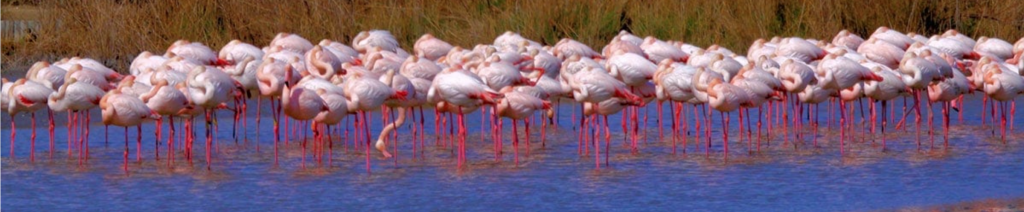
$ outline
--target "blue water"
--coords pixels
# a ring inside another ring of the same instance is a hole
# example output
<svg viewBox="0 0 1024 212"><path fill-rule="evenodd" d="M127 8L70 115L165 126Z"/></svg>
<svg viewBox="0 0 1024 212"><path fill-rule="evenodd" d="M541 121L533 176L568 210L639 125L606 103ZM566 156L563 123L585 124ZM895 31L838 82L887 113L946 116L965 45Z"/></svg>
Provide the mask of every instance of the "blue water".
<svg viewBox="0 0 1024 212"><path fill-rule="evenodd" d="M837 127L825 125L829 115L820 113L819 147L814 147L810 136L795 145L780 138L781 129L774 129L772 142L763 141L760 152L748 153L747 141L739 139L736 116L732 118L729 159L723 158L719 117L714 114L712 155L705 157L704 148L696 146L690 134L687 145L674 156L670 139L659 140L655 105L648 105L647 142L641 141L637 155L623 145L619 115L609 117L613 133L610 166L595 170L593 153L580 156L569 104L560 108L559 126L547 128L547 147L540 147L538 123L533 125L530 156L522 148L520 166L514 166L510 123L506 122L503 160L495 161L489 134L482 133L479 114L467 115L469 164L464 169L457 168L452 149L434 146L433 110L426 110L427 148L424 155L412 156L408 125L402 129L398 164L373 152L372 173L366 173L363 150L346 150L340 141L335 143L332 163L319 165L308 155L305 169L301 165L301 147L294 142L282 146L279 165L274 165L272 121L264 117L258 132L250 115L248 130L239 129L238 141L231 136L231 113L221 111L212 171L206 171L204 146L197 142L195 162L191 165L178 154L174 166L166 165L166 143L162 144L159 162L154 160L153 124L144 125L142 162L135 162L135 129L128 128L130 158L128 175L122 169L125 130L111 126L106 144L103 125L92 124L90 137L91 159L81 167L75 157L68 158L64 114L57 114L56 151L50 160L45 121L38 122L35 162L29 162L29 120L25 114L15 118L18 125L14 160L10 158L9 117L3 116L2 151L2 209L13 211L124 210L190 210L215 211L260 210L438 210L593 211L597 210L748 211L760 210L819 211L893 209L996 198L1024 198L1023 116L1019 114L1005 144L980 119L981 97L967 97L962 124L954 111L948 150L942 147L942 134L936 134L934 146L928 141L926 124L921 131L922 148L918 149L913 124L908 131L888 129L888 149L882 152L880 143L859 128L840 154ZM205 130L197 120L197 141L202 142ZM936 116L935 133L941 133L941 118ZM378 112L373 130L375 134L381 126ZM685 113L692 131L692 108ZM36 115L46 121L44 111ZM94 123L99 121L98 113L93 114ZM258 135L260 151L255 150ZM666 119L665 132L671 128Z"/></svg>

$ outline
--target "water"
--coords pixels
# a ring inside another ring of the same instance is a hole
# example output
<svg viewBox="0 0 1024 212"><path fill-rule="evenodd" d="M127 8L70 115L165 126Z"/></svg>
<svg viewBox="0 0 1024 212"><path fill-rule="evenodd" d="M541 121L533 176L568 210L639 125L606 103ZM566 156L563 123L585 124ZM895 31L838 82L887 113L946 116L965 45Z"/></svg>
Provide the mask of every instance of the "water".
<svg viewBox="0 0 1024 212"><path fill-rule="evenodd" d="M759 210L819 211L892 209L998 198L1024 198L1024 152L1020 127L1024 127L1024 116L1016 115L1016 127L1005 143L990 134L991 125L981 126L980 96L967 97L963 124L958 122L955 111L948 149L943 149L940 133L933 147L924 131L921 138L923 147L918 151L913 125L909 131L897 131L887 137L889 150L880 152L880 141L873 142L860 131L846 145L845 157L838 152L837 131L827 130L827 113L818 116L822 123L816 148L809 138L796 146L777 137L782 131L776 128L770 145L764 142L760 153L748 154L745 140L739 140L736 124L738 120L733 116L729 159L723 158L718 115L714 120L712 155L706 157L690 135L685 151L673 156L670 140L658 141L654 106L649 106L648 143L640 142L640 152L633 156L623 144L618 115L609 117L613 130L611 166L595 170L593 154L579 156L569 106L561 107L559 128L549 128L546 148L539 145L539 125L533 125L532 149L528 157L523 148L519 167L512 163L511 126L506 122L505 151L502 161L495 162L489 136L481 133L479 113L466 116L470 132L467 168L457 169L451 149L434 147L432 110L426 110L428 138L425 155L412 156L408 129L403 127L398 165L374 152L372 173L367 174L362 150L347 150L337 141L331 166L317 164L308 156L305 169L301 168L301 147L294 142L282 147L280 165L274 165L271 119L263 118L260 132L251 124L237 144L231 136L231 113L221 112L213 171L205 171L204 146L196 143L196 160L192 166L179 157L171 168L167 165L165 143L161 147L161 161L154 161L153 124L143 126L143 162L135 162L135 130L129 127L130 175L121 170L124 142L124 129L111 126L108 143L104 143L103 125L91 126L91 161L80 167L75 159L68 159L63 114L58 114L54 159L48 159L48 141L45 121L39 122L35 162L28 162L30 128L18 128L15 160L9 158L9 118L4 116L2 135L2 208L13 211L121 210L195 210L218 211L255 210L442 210L491 211L496 209L521 211L594 210L750 211ZM201 121L196 121L198 142L204 137ZM27 126L28 118L16 117L19 126ZM374 134L379 130L379 114L375 114ZM693 128L692 109L685 114ZM260 136L259 153L253 140ZM941 133L938 116L935 131ZM99 122L98 113L94 113L93 122ZM45 120L45 111L37 116Z"/></svg>

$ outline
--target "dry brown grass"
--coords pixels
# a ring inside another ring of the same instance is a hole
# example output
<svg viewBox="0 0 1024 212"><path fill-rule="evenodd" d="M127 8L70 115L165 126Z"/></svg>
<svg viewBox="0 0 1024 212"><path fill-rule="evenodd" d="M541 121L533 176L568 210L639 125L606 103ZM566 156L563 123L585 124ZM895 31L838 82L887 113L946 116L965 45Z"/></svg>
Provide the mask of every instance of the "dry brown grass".
<svg viewBox="0 0 1024 212"><path fill-rule="evenodd" d="M422 33L431 33L456 45L469 46L479 43L491 43L494 37L505 31L518 31L527 37L551 44L563 37L571 37L597 48L621 30L626 29L642 36L651 35L664 39L681 40L703 46L719 44L742 53L755 38L775 36L801 36L827 39L843 28L867 35L878 26L889 26L900 31L932 34L953 28L969 35L998 37L1013 41L1024 35L1024 5L1015 0L991 0L969 1L945 0L915 0L901 1L879 0L843 1L833 0L774 0L741 2L660 0L646 1L611 0L607 1L512 1L508 0L480 1L443 0L439 1L314 1L239 0L117 1L40 1L12 1L18 4L36 5L47 13L40 18L42 27L28 39L13 41L7 38L3 42L3 66L16 69L37 60L71 56L85 56L105 59L108 65L123 70L134 55L142 51L162 52L173 40L184 39L203 42L216 49L234 38L264 46L278 32L294 32L314 41L324 38L347 41L360 31L371 29L389 29L407 49Z"/></svg>

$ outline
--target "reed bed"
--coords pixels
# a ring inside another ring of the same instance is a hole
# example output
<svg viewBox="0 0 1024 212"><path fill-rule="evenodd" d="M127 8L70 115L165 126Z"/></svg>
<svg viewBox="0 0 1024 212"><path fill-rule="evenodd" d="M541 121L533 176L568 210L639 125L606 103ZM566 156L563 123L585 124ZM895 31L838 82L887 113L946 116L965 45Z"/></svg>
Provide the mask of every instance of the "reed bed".
<svg viewBox="0 0 1024 212"><path fill-rule="evenodd" d="M277 32L294 32L314 41L326 38L347 42L360 31L372 29L390 30L407 49L421 34L430 33L453 44L468 47L480 43L491 43L494 37L506 31L514 31L547 44L552 44L565 37L573 38L598 49L620 30L628 30L638 35L685 41L701 46L717 44L742 53L755 38L776 36L796 36L829 39L839 30L848 29L862 35L869 34L880 25L903 31L932 35L952 28L969 35L997 37L1013 41L1024 35L1024 4L1014 0L989 0L969 1L947 0L912 0L906 1L872 0L849 1L825 0L707 1L649 0L574 1L570 0L538 1L495 0L489 1L434 0L390 1L349 1L195 0L160 1L152 0L93 1L3 0L6 9L14 5L38 8L39 27L21 39L4 38L2 44L3 58L4 76L8 76L38 60L53 60L61 57L78 56L98 58L117 70L124 71L135 55L142 51L161 52L175 40L184 39L202 42L216 49L234 39L265 46ZM13 18L5 14L5 21Z"/></svg>

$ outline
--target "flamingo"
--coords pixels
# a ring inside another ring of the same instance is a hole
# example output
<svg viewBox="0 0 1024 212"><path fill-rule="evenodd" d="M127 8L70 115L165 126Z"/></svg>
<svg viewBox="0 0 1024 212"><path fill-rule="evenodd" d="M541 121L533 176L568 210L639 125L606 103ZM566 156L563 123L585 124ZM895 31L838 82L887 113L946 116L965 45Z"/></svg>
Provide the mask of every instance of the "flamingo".
<svg viewBox="0 0 1024 212"><path fill-rule="evenodd" d="M467 132L464 123L464 116L467 111L463 110L464 106L473 109L483 104L487 104L494 105L502 95L487 86L482 79L459 66L447 68L435 77L434 82L428 92L428 99L437 99L441 100L446 104L455 109L459 120L460 145L458 165L460 168L464 164L465 158L465 145L464 137Z"/></svg>
<svg viewBox="0 0 1024 212"><path fill-rule="evenodd" d="M270 47L279 47L284 50L300 54L304 53L311 50L314 46L310 41L296 34L282 32L277 34L274 39L270 43Z"/></svg>
<svg viewBox="0 0 1024 212"><path fill-rule="evenodd" d="M486 84L493 90L500 90L508 86L521 85L533 85L534 83L527 78L521 75L519 71L509 63L499 61L499 57L493 56L489 60L483 63L477 70L478 74L485 84Z"/></svg>
<svg viewBox="0 0 1024 212"><path fill-rule="evenodd" d="M102 77L108 81L119 81L123 76L112 69L93 59L87 58L73 57L71 58L65 58L58 62L55 62L53 65L60 67L71 72L71 67L75 65L82 66L85 71L94 72Z"/></svg>
<svg viewBox="0 0 1024 212"><path fill-rule="evenodd" d="M348 103L348 99L344 97L344 92L339 93L335 92L330 92L326 89L316 89L317 93L324 102L327 110L319 113L314 119L315 123L321 124L327 126L327 132L330 133L330 126L338 124L349 114ZM330 164L332 156L329 155L328 163ZM329 138L328 140L329 144L333 144L333 141ZM331 150L327 152L331 155ZM334 145L330 145L332 149Z"/></svg>
<svg viewBox="0 0 1024 212"><path fill-rule="evenodd" d="M659 71L655 73L654 82L656 86L656 95L659 101L668 101L691 104L701 104L697 97L692 85L693 76L697 69L682 63L677 63L670 60L663 60L660 64ZM671 104L673 117L672 127L673 139L673 154L676 150L676 146L675 139L680 131L678 122L680 113L682 110L682 104ZM685 132L689 129L683 127L682 131L684 135L683 146L686 146ZM662 125L659 122L659 132ZM657 108L661 111L661 105ZM659 110L658 114L662 114Z"/></svg>
<svg viewBox="0 0 1024 212"><path fill-rule="evenodd" d="M921 119L920 96L918 92L919 90L923 90L933 81L943 80L941 75L940 77L938 67L932 62L917 56L919 55L911 52L906 54L900 63L899 71L902 75L902 78L907 86L911 88L914 98L914 108L916 112L915 121L919 134ZM903 121L897 124L897 128L901 128Z"/></svg>
<svg viewBox="0 0 1024 212"><path fill-rule="evenodd" d="M65 111L69 111L77 113L87 111L97 106L100 99L106 94L103 90L90 84L77 82L77 79L71 78L55 92L50 95L47 100L47 105L51 110L60 112ZM88 125L84 125L82 131L77 131L85 134L80 137L81 141L88 137ZM68 130L69 138L71 138L71 131L73 120L68 120L69 125ZM70 143L72 139L69 139L69 156L71 147ZM79 143L84 150L86 145ZM89 118L85 118L85 123L88 123ZM53 148L52 150L53 143L51 143L51 157ZM84 115L88 117L90 115L86 112Z"/></svg>
<svg viewBox="0 0 1024 212"><path fill-rule="evenodd" d="M150 70L154 70L164 65L170 58L166 57L162 55L157 55L152 53L148 51L143 51L134 58L130 66L129 73L132 75L139 76L144 74Z"/></svg>
<svg viewBox="0 0 1024 212"><path fill-rule="evenodd" d="M197 42L191 42L187 40L178 40L168 47L166 57L170 58L172 56L180 56L186 59L205 65L227 65L229 63L218 57L218 54L211 49L209 47Z"/></svg>
<svg viewBox="0 0 1024 212"><path fill-rule="evenodd" d="M102 113L102 121L104 125L108 125L123 126L126 132L125 137L124 168L126 175L128 172L128 156L129 152L128 148L127 129L130 126L136 126L139 131L138 141L141 142L141 127L138 126L146 119L158 120L162 117L148 108L139 98L121 94L121 90L117 89L108 92L102 98L99 103Z"/></svg>
<svg viewBox="0 0 1024 212"><path fill-rule="evenodd" d="M554 46L552 50L552 54L561 59L568 58L574 56L579 56L585 58L600 58L601 56L598 52L594 51L591 47L572 39L567 38L563 38Z"/></svg>
<svg viewBox="0 0 1024 212"><path fill-rule="evenodd" d="M518 33L507 31L502 34L496 37L493 43L493 45L502 50L517 50L522 47L525 41L526 46L537 48L541 47L541 44L537 42L523 37Z"/></svg>
<svg viewBox="0 0 1024 212"><path fill-rule="evenodd" d="M496 115L500 117L506 117L512 119L513 123L513 147L515 150L515 162L517 166L519 165L518 152L518 139L518 129L517 125L518 120L526 119L537 111L550 109L550 102L541 99L530 94L511 87L509 87L502 90L504 97L497 102L495 106ZM529 132L527 129L526 134L527 138L526 140L529 144Z"/></svg>
<svg viewBox="0 0 1024 212"><path fill-rule="evenodd" d="M353 72L350 76L351 78L344 83L344 95L349 100L347 106L350 111L358 111L361 125L365 128L366 146L366 166L368 173L370 170L370 152L369 148L370 144L369 123L366 113L379 110L386 100L393 99L404 99L407 94L404 90L397 91L377 79L373 76L364 76L364 72ZM391 154L384 149L380 151L386 158L390 158Z"/></svg>
<svg viewBox="0 0 1024 212"><path fill-rule="evenodd" d="M982 36L976 42L974 46L974 50L975 54L980 55L991 56L1001 60L1005 60L1009 59L1014 58L1013 45L1006 41L998 38L993 38Z"/></svg>
<svg viewBox="0 0 1024 212"><path fill-rule="evenodd" d="M387 139L390 134L395 131L404 124L408 108L425 103L425 98L418 96L419 92L417 92L415 87L409 79L393 70L389 70L386 74L379 77L380 81L398 93L405 93L406 95L402 98L392 98L384 101L384 105L391 111L397 109L398 115L396 119L391 123L386 125L381 131L375 144L375 148L380 151L387 157L390 153L386 152ZM394 147L397 154L397 142ZM397 133L396 135L396 143L397 141Z"/></svg>
<svg viewBox="0 0 1024 212"><path fill-rule="evenodd" d="M88 83L93 85L99 87L105 91L115 88L115 86L106 79L101 73L92 71L88 71L82 66L78 64L74 64L68 68L64 78L67 80L74 78L81 82Z"/></svg>
<svg viewBox="0 0 1024 212"><path fill-rule="evenodd" d="M707 91L708 99L708 105L722 114L734 111L745 105L751 105L750 98L744 89L731 84L723 83L721 79L714 77L708 85ZM723 139L725 157L728 158L728 142L729 120L729 116L722 115L724 118ZM703 70L699 69L695 77L699 76Z"/></svg>
<svg viewBox="0 0 1024 212"><path fill-rule="evenodd" d="M14 82L12 82L5 78L0 78L0 81L2 81L2 91L0 91L0 102L0 106L3 111L7 111L8 106L10 99L8 98L8 94L10 89L14 84Z"/></svg>
<svg viewBox="0 0 1024 212"><path fill-rule="evenodd" d="M169 84L168 80L161 78L153 78L152 81L155 82L152 89L148 92L138 97L154 112L162 116L166 116L170 122L170 134L168 142L168 159L174 159L172 154L174 127L173 116L187 113L187 111L192 110L193 105L190 104L187 96L178 89ZM161 134L161 130L163 123L161 118L156 121L156 131L155 138L158 144ZM159 161L159 145L157 145L156 155Z"/></svg>
<svg viewBox="0 0 1024 212"><path fill-rule="evenodd" d="M657 69L657 65L651 62L644 57L643 56L631 53L627 53L619 51L614 56L610 56L606 64L606 68L609 72L609 74L627 85L641 85L653 78L654 73Z"/></svg>
<svg viewBox="0 0 1024 212"><path fill-rule="evenodd" d="M401 75L428 80L433 80L434 78L442 69L438 64L426 58L420 57L408 57L402 64L400 71Z"/></svg>
<svg viewBox="0 0 1024 212"><path fill-rule="evenodd" d="M954 109L952 106L952 102L961 96L968 93L970 89L970 83L964 74L957 70L952 72L954 76L937 83L933 83L928 86L928 97L931 102L944 102L942 107L944 132L943 139L944 137L944 146L948 147L949 110ZM928 121L932 121L930 117Z"/></svg>
<svg viewBox="0 0 1024 212"><path fill-rule="evenodd" d="M384 50L397 53L400 49L397 41L393 35L389 32L384 30L372 30L360 32L352 40L352 47L359 52L364 53L373 48L378 47Z"/></svg>
<svg viewBox="0 0 1024 212"><path fill-rule="evenodd" d="M984 80L984 85L983 90L985 94L994 100L1003 102L1007 101L1011 101L1018 96L1024 93L1024 78L1010 71L1005 71L997 66L988 66L983 78ZM1002 117L1002 139L1005 143L1006 130L1006 110L1005 105L1001 107Z"/></svg>
<svg viewBox="0 0 1024 212"><path fill-rule="evenodd" d="M792 37L782 39L777 48L776 53L778 55L796 59L806 63L823 58L828 53L814 44L801 38Z"/></svg>
<svg viewBox="0 0 1024 212"><path fill-rule="evenodd" d="M423 35L415 42L414 47L414 52L417 57L423 57L429 60L433 60L435 61L444 56L448 54L448 53L453 47L452 45L442 40L435 37L431 34L428 33Z"/></svg>
<svg viewBox="0 0 1024 212"><path fill-rule="evenodd" d="M590 67L587 67L573 75L573 77L568 81L568 85L571 89L573 98L585 107L585 103L598 104L603 101L616 97L621 98L631 104L641 105L643 101L640 97L630 92L626 84L618 80L612 76L604 72L604 69ZM586 123L585 117L581 117L581 123Z"/></svg>
<svg viewBox="0 0 1024 212"><path fill-rule="evenodd" d="M915 41L905 34L902 33L884 26L883 26L876 29L869 39L874 38L891 44L905 50L908 47Z"/></svg>
<svg viewBox="0 0 1024 212"><path fill-rule="evenodd" d="M324 111L328 111L329 109L321 97L317 94L315 90L308 90L301 86L292 86L289 82L292 78L291 66L287 66L285 72L285 81L282 89L281 100L281 108L285 115L297 121L304 121L311 120ZM314 128L314 133L319 135L319 131ZM303 150L305 154L305 141L303 141ZM303 160L303 166L304 168L305 155L304 153Z"/></svg>
<svg viewBox="0 0 1024 212"><path fill-rule="evenodd" d="M189 89L189 96L196 106L201 107L205 109L206 125L206 148L207 170L211 170L212 138L212 120L213 110L219 108L225 108L222 104L227 102L234 95L234 91L240 87L229 75L217 69L208 69L205 67L201 66L189 71L188 81L186 83Z"/></svg>
<svg viewBox="0 0 1024 212"><path fill-rule="evenodd" d="M39 61L30 68L26 75L27 79L38 82L51 89L55 90L65 83L64 77L67 71L59 67L50 65L48 62L43 61ZM53 118L53 110L48 108L47 110L48 116L48 133L52 150L52 146L54 139L54 132L55 126Z"/></svg>
<svg viewBox="0 0 1024 212"><path fill-rule="evenodd" d="M844 29L839 32L832 40L832 44L839 46L843 46L850 49L857 49L865 40L859 36Z"/></svg>
<svg viewBox="0 0 1024 212"><path fill-rule="evenodd" d="M305 57L306 66L309 71L309 74L320 78L329 79L338 74L345 75L345 70L341 66L342 62L330 51L325 51L323 46L318 45L313 47L310 51L306 52Z"/></svg>
<svg viewBox="0 0 1024 212"><path fill-rule="evenodd" d="M669 59L676 62L686 62L690 55L680 49L675 47L668 43L660 40L651 36L644 38L642 45L640 43L640 47L650 60L651 61L661 61L665 59Z"/></svg>
<svg viewBox="0 0 1024 212"><path fill-rule="evenodd" d="M261 49L251 44L243 42L239 40L233 40L223 46L218 53L218 60L224 61L230 64L236 64L244 60L249 57L256 58L262 58L266 54Z"/></svg>
<svg viewBox="0 0 1024 212"><path fill-rule="evenodd" d="M887 119L884 115L889 101L900 96L910 95L910 91L900 76L900 74L883 65L875 63L866 63L865 65L870 66L872 71L878 76L882 77L882 81L865 81L863 90L866 96L876 101L881 101L882 120L881 131L882 133L883 151L886 147L886 141L884 137L884 134L887 123ZM872 107L872 124L876 123L876 110ZM872 125L872 133L877 128Z"/></svg>
<svg viewBox="0 0 1024 212"><path fill-rule="evenodd" d="M26 112L31 114L32 132L31 137L30 160L34 162L34 150L36 134L35 125L36 127L35 113L37 110L45 108L48 97L54 91L42 84L22 78L16 81L11 85L6 94L8 99L7 111L11 119L11 157L14 158L14 144L16 131L13 117L20 113Z"/></svg>
<svg viewBox="0 0 1024 212"><path fill-rule="evenodd" d="M359 59L359 52L352 48L342 43L333 41L328 39L324 39L318 44L323 48L331 52L335 56L336 56L338 61L342 63L346 63L361 64L361 61Z"/></svg>
<svg viewBox="0 0 1024 212"><path fill-rule="evenodd" d="M873 37L871 37L858 47L857 52L861 54L866 58L874 62L886 65L887 66L892 69L896 69L900 66L901 58L905 55L905 50L902 48L887 42L881 41Z"/></svg>

